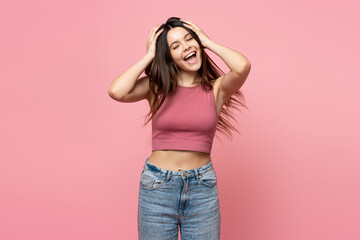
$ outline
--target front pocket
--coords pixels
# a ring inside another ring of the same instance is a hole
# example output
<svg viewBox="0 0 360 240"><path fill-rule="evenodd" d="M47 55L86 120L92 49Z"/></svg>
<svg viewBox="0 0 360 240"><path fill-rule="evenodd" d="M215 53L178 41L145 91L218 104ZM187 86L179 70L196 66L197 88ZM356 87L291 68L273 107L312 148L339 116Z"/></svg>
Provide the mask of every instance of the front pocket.
<svg viewBox="0 0 360 240"><path fill-rule="evenodd" d="M144 171L141 176L140 181L140 186L146 189L156 189L160 187L164 184L164 181L160 178L151 174L150 175L148 171Z"/></svg>
<svg viewBox="0 0 360 240"><path fill-rule="evenodd" d="M211 170L203 174L201 174L200 179L200 183L209 187L213 187L217 186L217 181L216 172L213 170Z"/></svg>

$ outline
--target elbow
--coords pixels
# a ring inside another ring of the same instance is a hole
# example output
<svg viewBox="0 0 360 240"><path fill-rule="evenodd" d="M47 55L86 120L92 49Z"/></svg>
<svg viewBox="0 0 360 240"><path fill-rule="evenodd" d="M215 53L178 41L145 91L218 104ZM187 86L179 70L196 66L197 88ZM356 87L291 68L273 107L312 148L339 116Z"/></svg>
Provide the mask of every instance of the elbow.
<svg viewBox="0 0 360 240"><path fill-rule="evenodd" d="M248 61L244 62L246 63L241 64L241 65L235 72L239 74L239 75L248 74L250 72L251 68L251 63Z"/></svg>
<svg viewBox="0 0 360 240"><path fill-rule="evenodd" d="M112 99L114 95L114 92L110 87L108 90L108 94Z"/></svg>
<svg viewBox="0 0 360 240"><path fill-rule="evenodd" d="M247 73L249 73L251 69L251 63L248 61L246 64L245 68Z"/></svg>
<svg viewBox="0 0 360 240"><path fill-rule="evenodd" d="M121 100L121 96L120 95L115 92L117 91L115 91L111 88L109 88L108 91L108 95L113 99L119 101Z"/></svg>

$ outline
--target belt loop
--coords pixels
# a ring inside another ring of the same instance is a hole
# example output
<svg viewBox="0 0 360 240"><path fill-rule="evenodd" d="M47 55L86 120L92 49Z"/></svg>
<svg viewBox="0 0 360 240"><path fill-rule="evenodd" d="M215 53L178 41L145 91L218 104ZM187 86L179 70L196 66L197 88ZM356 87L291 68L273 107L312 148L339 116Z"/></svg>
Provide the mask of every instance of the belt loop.
<svg viewBox="0 0 360 240"><path fill-rule="evenodd" d="M197 169L194 169L195 173L196 179L199 180L199 176L198 171Z"/></svg>
<svg viewBox="0 0 360 240"><path fill-rule="evenodd" d="M172 171L167 170L166 175L166 182L168 182L170 180L171 172Z"/></svg>

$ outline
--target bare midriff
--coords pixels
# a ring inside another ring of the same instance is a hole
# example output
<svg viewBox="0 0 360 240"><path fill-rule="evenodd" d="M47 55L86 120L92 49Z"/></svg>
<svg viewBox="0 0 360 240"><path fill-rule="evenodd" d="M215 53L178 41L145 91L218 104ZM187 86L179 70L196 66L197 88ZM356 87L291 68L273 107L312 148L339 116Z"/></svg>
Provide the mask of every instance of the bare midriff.
<svg viewBox="0 0 360 240"><path fill-rule="evenodd" d="M194 151L178 150L157 150L153 151L148 161L152 164L160 168L173 171L179 171L195 169L207 164L211 161L210 154L203 152Z"/></svg>

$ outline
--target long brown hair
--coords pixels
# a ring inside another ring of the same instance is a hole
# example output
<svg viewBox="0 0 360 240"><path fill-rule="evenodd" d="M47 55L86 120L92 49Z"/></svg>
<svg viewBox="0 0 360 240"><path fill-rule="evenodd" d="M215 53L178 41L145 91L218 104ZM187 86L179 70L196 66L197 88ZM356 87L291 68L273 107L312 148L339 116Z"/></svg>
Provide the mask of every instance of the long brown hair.
<svg viewBox="0 0 360 240"><path fill-rule="evenodd" d="M176 92L177 86L177 80L178 71L176 66L172 59L167 41L167 34L170 29L176 27L182 27L187 30L190 34L199 44L201 51L202 64L198 72L203 90L208 91L213 89L212 80L215 80L225 74L212 60L205 51L203 46L199 38L195 32L185 26L179 17L170 17L165 24L162 24L158 30L164 29L162 33L158 36L156 43L156 51L154 59L145 69L145 73L149 78L149 87L154 96L154 101L150 105L150 110L148 114L146 114L144 126L153 118L163 103L168 93ZM220 114L217 125L217 130L227 136L232 138L231 130L240 134L240 132L232 125L230 120L233 120L238 123L231 113L235 109L242 112L236 105L248 109L245 103L245 98L242 92L238 90L225 102L221 111Z"/></svg>

